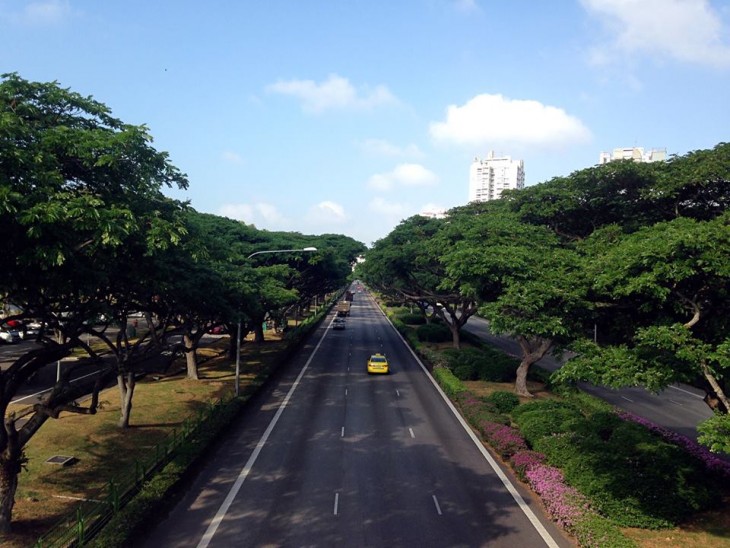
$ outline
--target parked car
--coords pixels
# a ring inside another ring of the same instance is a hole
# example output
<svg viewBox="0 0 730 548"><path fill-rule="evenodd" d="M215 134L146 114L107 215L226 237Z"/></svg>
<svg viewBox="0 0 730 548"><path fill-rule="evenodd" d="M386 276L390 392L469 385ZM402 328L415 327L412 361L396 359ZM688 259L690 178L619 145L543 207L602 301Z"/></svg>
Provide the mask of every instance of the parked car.
<svg viewBox="0 0 730 548"><path fill-rule="evenodd" d="M22 331L20 331L21 338L26 339L36 337L40 332L42 326L41 322L35 320L31 320L25 323Z"/></svg>
<svg viewBox="0 0 730 548"><path fill-rule="evenodd" d="M4 326L0 328L0 341L4 343L10 344L19 343L22 339L19 331Z"/></svg>

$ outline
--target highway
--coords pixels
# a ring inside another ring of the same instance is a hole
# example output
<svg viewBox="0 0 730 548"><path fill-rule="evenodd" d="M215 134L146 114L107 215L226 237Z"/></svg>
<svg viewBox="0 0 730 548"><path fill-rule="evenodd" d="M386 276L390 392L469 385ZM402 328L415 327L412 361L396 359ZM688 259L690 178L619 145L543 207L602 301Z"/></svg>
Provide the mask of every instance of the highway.
<svg viewBox="0 0 730 548"><path fill-rule="evenodd" d="M522 487L512 482L510 473L501 470L462 422L394 328L365 293L357 293L344 330L330 330L331 314L319 327L301 351L265 389L249 401L237 424L200 468L168 515L134 545L147 547L300 546L373 546L380 547L479 546L502 547L573 546L542 513L541 508ZM389 375L368 376L364 364L371 353L385 352L393 368Z"/></svg>
<svg viewBox="0 0 730 548"><path fill-rule="evenodd" d="M697 439L697 425L712 416L712 412L703 400L704 392L696 388L683 384L675 384L656 394L652 393L641 387L632 387L620 389L613 389L596 386L586 383L578 383L581 389L619 408L649 420L658 425L693 439ZM495 335L490 332L487 320L477 317L470 317L464 329L490 344L515 357L520 357L521 351L518 343L508 338ZM536 364L550 371L554 371L562 365L554 356L547 356Z"/></svg>

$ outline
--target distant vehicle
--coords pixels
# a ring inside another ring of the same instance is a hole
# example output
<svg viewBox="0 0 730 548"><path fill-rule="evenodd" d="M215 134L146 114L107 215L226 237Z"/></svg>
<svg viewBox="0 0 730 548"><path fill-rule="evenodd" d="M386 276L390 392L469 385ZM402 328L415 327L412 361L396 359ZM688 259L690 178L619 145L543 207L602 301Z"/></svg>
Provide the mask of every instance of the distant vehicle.
<svg viewBox="0 0 730 548"><path fill-rule="evenodd" d="M344 318L339 317L335 317L332 323L332 329L339 330L345 329L346 326L346 322Z"/></svg>
<svg viewBox="0 0 730 548"><path fill-rule="evenodd" d="M12 344L21 342L22 338L19 331L17 330L5 327L0 327L0 341L4 343Z"/></svg>
<svg viewBox="0 0 730 548"><path fill-rule="evenodd" d="M353 292L348 290L348 291L345 292L345 297L344 295L345 301L353 301L353 297L354 298Z"/></svg>
<svg viewBox="0 0 730 548"><path fill-rule="evenodd" d="M23 325L23 329L20 333L21 339L26 339L35 337L39 335L42 325L39 321L35 320L31 320Z"/></svg>
<svg viewBox="0 0 730 548"><path fill-rule="evenodd" d="M368 374L389 374L389 364L387 358L383 354L377 353L370 356L367 363L367 370Z"/></svg>
<svg viewBox="0 0 730 548"><path fill-rule="evenodd" d="M343 317L344 316L348 316L350 313L351 303L348 301L340 301L337 305L337 316Z"/></svg>

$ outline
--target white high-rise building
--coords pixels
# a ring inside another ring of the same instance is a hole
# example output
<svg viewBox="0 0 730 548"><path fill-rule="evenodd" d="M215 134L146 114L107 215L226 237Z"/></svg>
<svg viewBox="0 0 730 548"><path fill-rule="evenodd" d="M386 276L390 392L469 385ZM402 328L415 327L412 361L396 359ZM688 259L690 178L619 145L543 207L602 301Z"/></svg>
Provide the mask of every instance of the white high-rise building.
<svg viewBox="0 0 730 548"><path fill-rule="evenodd" d="M666 149L651 149L647 151L642 147L628 147L626 148L616 148L611 152L601 152L599 158L599 164L604 164L612 161L629 159L638 162L651 162L664 161L668 158Z"/></svg>
<svg viewBox="0 0 730 548"><path fill-rule="evenodd" d="M486 159L475 158L470 168L469 187L469 202L499 199L503 191L507 189L524 189L524 160L514 160L509 156L495 157L494 152L490 151Z"/></svg>

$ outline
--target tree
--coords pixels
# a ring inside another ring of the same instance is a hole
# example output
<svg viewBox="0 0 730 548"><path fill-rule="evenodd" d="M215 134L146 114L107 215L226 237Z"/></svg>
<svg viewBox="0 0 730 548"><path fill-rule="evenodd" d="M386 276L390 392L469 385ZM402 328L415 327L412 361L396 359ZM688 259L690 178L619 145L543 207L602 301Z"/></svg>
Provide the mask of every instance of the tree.
<svg viewBox="0 0 730 548"><path fill-rule="evenodd" d="M626 316L627 309L632 320L619 329L615 326L610 333L610 346L584 343L580 355L565 365L558 376L563 379L582 379L610 386L642 385L652 390L658 390L676 381L699 382L706 390L708 404L726 414L730 408L725 383L730 365L730 265L730 213L726 213L709 221L680 218L641 229L631 235L619 236L611 245L598 238L600 243L587 242L594 256L589 268L596 300L604 303L605 324L614 325L610 315Z"/></svg>
<svg viewBox="0 0 730 548"><path fill-rule="evenodd" d="M107 106L52 83L32 83L14 74L4 74L0 83L0 233L0 252L11 259L7 275L0 278L0 300L18 305L25 315L40 318L45 325L39 338L42 347L18 358L9 368L0 372L0 405L5 420L0 435L0 531L9 531L17 479L23 460L23 447L48 418L56 418L61 411L95 413L97 383L90 407L84 409L74 404L82 388L68 384L69 369L59 383L29 414L30 418L21 425L16 416L7 413L8 405L20 386L42 368L68 354L74 346L86 349L93 362L96 357L80 335L91 330L87 320L114 309L121 295L114 276L128 268L129 249L138 250L143 257L177 244L185 231L179 217L183 205L163 197L161 186L187 187L186 177L170 164L166 154L152 149L146 127L128 125L112 117ZM60 333L60 339L51 336L54 329ZM106 368L103 372L113 374L115 368Z"/></svg>
<svg viewBox="0 0 730 548"><path fill-rule="evenodd" d="M500 202L481 204L473 204L450 212L448 224L437 238L438 244L445 251L441 258L446 276L441 285L473 296L479 304L479 312L490 321L490 327L494 332L509 335L519 342L522 352L521 362L516 372L515 392L523 396L530 396L526 381L530 367L553 349L560 349L581 333L581 324L587 304L585 300L585 284L581 275L579 257L569 248L563 246L557 236L549 228L524 223Z"/></svg>
<svg viewBox="0 0 730 548"><path fill-rule="evenodd" d="M437 236L445 225L445 221L438 219L431 219L417 215L402 222L386 237L376 242L371 250L366 253L366 261L357 272L366 283L384 293L400 300L415 303L422 307L425 302L450 329L454 348L460 348L460 339L459 330L476 311L476 301L473 295L463 291L453 283L443 283L446 278L446 273L440 259L446 248Z"/></svg>

